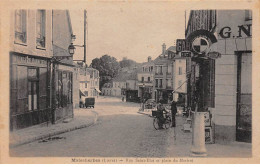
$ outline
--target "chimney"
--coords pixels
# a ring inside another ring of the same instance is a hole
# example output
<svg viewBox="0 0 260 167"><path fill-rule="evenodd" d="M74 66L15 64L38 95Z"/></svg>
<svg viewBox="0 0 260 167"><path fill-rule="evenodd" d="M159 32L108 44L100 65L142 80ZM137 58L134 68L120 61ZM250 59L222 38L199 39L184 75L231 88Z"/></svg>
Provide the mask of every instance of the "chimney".
<svg viewBox="0 0 260 167"><path fill-rule="evenodd" d="M148 58L148 62L151 62L151 58L152 59L150 55Z"/></svg>
<svg viewBox="0 0 260 167"><path fill-rule="evenodd" d="M163 43L162 48L162 55L165 55L166 47L165 43Z"/></svg>

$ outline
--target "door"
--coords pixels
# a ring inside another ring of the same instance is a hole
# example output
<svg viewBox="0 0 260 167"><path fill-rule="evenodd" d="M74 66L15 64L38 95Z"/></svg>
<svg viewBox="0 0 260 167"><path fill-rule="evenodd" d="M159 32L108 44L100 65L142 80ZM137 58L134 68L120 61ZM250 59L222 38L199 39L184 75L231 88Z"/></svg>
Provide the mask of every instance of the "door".
<svg viewBox="0 0 260 167"><path fill-rule="evenodd" d="M236 130L236 140L238 141L247 142L251 142L252 128L252 53L242 53L238 55L238 67L237 72L238 70L237 77L237 82L238 80L237 87L237 109Z"/></svg>

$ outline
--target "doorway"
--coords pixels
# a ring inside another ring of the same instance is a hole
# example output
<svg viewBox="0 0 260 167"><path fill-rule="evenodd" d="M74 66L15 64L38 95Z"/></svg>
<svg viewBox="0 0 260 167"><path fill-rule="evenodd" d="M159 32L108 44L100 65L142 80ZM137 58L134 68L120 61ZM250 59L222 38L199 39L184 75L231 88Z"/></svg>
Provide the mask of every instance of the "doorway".
<svg viewBox="0 0 260 167"><path fill-rule="evenodd" d="M252 141L252 53L244 52L242 53L238 53L237 76L237 103L236 124L236 140L238 141L251 143Z"/></svg>

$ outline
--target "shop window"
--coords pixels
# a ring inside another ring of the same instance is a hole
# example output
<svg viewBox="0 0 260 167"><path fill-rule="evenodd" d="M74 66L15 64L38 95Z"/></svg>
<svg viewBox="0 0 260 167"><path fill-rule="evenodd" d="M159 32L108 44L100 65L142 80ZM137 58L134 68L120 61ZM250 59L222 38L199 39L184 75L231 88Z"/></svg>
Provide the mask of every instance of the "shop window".
<svg viewBox="0 0 260 167"><path fill-rule="evenodd" d="M37 110L38 108L39 89L39 79L38 70L39 72L38 68L28 68L28 110L30 111Z"/></svg>
<svg viewBox="0 0 260 167"><path fill-rule="evenodd" d="M39 47L41 48L45 48L45 43L46 43L45 39L46 37L45 33L46 11L44 10L37 10L36 23L36 34L37 32L36 40L36 44L39 49Z"/></svg>
<svg viewBox="0 0 260 167"><path fill-rule="evenodd" d="M27 40L26 35L27 37L26 31L27 33L27 29L26 26L27 22L26 18L27 12L26 10L15 10L15 43L23 43L25 44Z"/></svg>

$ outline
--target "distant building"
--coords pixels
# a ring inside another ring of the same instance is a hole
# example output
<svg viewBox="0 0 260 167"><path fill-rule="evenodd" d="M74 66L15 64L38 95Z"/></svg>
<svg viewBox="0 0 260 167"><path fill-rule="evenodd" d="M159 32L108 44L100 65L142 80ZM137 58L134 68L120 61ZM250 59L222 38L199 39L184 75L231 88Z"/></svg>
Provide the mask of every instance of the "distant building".
<svg viewBox="0 0 260 167"><path fill-rule="evenodd" d="M185 57L181 57L181 54L177 54L174 58L173 67L173 75L172 73L173 81L173 100L177 101L178 99L179 104L187 106L187 88L188 76L187 78L188 73L187 73L190 61L190 58Z"/></svg>
<svg viewBox="0 0 260 167"><path fill-rule="evenodd" d="M98 70L91 67L90 67L86 69L88 73L90 76L90 78L87 90L88 94L87 98L88 97L98 97L101 92L99 88L100 81L99 72Z"/></svg>
<svg viewBox="0 0 260 167"><path fill-rule="evenodd" d="M108 82L110 83L105 83L102 88L102 95L107 96L112 96L112 89L113 85L112 82Z"/></svg>
<svg viewBox="0 0 260 167"><path fill-rule="evenodd" d="M174 46L169 47L166 51L166 46L164 43L162 46L162 54L159 55L154 61L154 76L153 91L152 91L154 99L158 102L167 103L172 100L172 92L174 87L173 83L174 85L173 78L174 80L173 72L174 58L176 54L176 47Z"/></svg>
<svg viewBox="0 0 260 167"><path fill-rule="evenodd" d="M139 101L138 98L137 94L138 90L137 83L137 72L135 68L127 71L122 72L122 70L119 74L119 75L114 78L109 82L104 84L102 88L102 94L105 96L124 97L126 97L127 100L129 96L131 99L132 97L132 101ZM129 95L127 98L127 92Z"/></svg>
<svg viewBox="0 0 260 167"><path fill-rule="evenodd" d="M138 82L137 84L138 88L138 97L141 99L151 99L152 97L153 86L154 76L154 63L149 55L147 62L143 63L139 69L138 70L137 76Z"/></svg>
<svg viewBox="0 0 260 167"><path fill-rule="evenodd" d="M74 86L73 93L73 99L74 107L77 108L80 106L80 101L85 102L85 98L89 96L90 79L90 75L87 70L85 65L82 63L74 63L75 65L74 69L74 73L73 88Z"/></svg>

